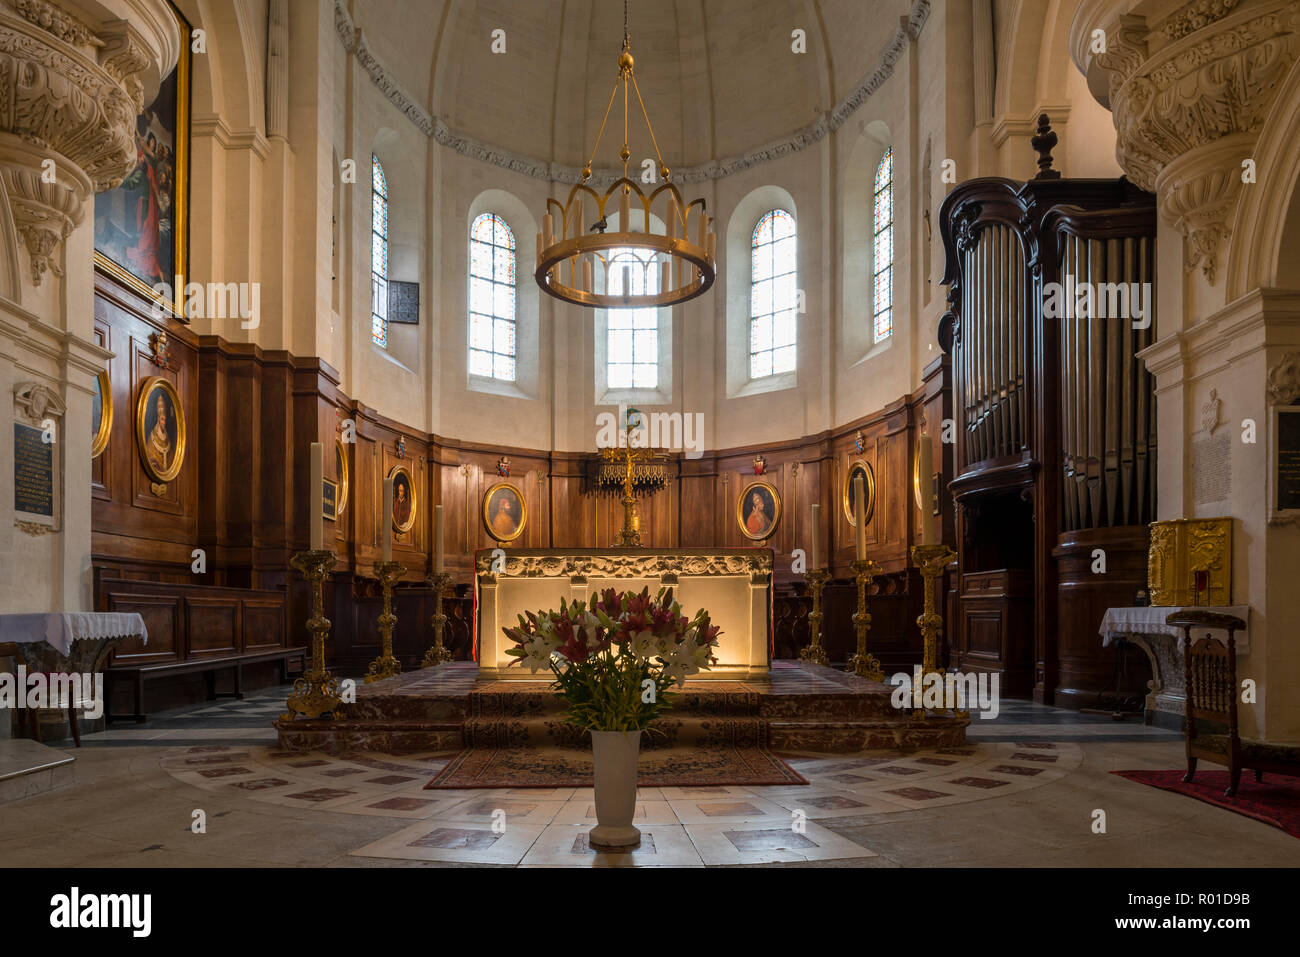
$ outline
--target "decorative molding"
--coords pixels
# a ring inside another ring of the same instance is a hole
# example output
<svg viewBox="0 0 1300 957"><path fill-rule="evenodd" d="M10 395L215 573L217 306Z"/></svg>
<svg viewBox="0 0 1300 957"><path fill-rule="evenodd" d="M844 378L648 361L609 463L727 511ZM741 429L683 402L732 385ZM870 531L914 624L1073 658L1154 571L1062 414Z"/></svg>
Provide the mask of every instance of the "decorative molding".
<svg viewBox="0 0 1300 957"><path fill-rule="evenodd" d="M11 0L14 9L26 19L64 42L79 46L102 46L103 42L93 35L88 27L74 16L46 0Z"/></svg>
<svg viewBox="0 0 1300 957"><path fill-rule="evenodd" d="M1267 386L1270 404L1283 406L1295 404L1300 397L1300 352L1294 351L1286 353L1267 373Z"/></svg>
<svg viewBox="0 0 1300 957"><path fill-rule="evenodd" d="M1211 388L1208 401L1201 406L1201 423L1203 429L1212 435L1221 424L1221 417L1222 401L1217 394L1217 389Z"/></svg>
<svg viewBox="0 0 1300 957"><path fill-rule="evenodd" d="M752 553L740 554L719 552L715 554L644 554L636 552L605 555L586 554L512 555L507 552L502 571L492 572L494 559L491 553L480 553L476 558L475 571L480 583L493 583L501 575L512 578L565 578L586 580L593 576L631 578L678 576L747 576L753 579L757 576L772 575L773 557L770 551L753 549Z"/></svg>
<svg viewBox="0 0 1300 957"><path fill-rule="evenodd" d="M718 179L806 149L838 129L890 78L910 43L919 38L931 13L931 0L913 0L908 16L900 17L899 26L880 54L876 65L833 109L806 126L740 155L675 169L672 180L682 186ZM510 151L452 129L442 118L430 114L396 81L391 70L367 47L363 35L340 0L334 0L335 31L345 52L355 57L377 88L424 134L461 155L541 180L570 185L581 182L581 168L550 162ZM606 187L622 174L613 168L594 170L589 184Z"/></svg>
<svg viewBox="0 0 1300 957"><path fill-rule="evenodd" d="M66 405L59 394L44 384L32 381L16 383L13 390L15 409L19 411L32 423L39 424L49 415L62 416L66 413Z"/></svg>
<svg viewBox="0 0 1300 957"><path fill-rule="evenodd" d="M53 525L49 525L35 522L23 521L15 521L14 526L20 531L30 536L36 537L57 532L59 530Z"/></svg>

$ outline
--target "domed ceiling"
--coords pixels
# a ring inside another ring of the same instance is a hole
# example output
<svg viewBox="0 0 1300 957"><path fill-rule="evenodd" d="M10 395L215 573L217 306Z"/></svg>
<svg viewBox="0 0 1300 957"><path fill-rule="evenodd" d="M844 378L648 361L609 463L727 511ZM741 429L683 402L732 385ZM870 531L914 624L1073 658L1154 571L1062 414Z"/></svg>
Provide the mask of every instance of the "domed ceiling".
<svg viewBox="0 0 1300 957"><path fill-rule="evenodd" d="M914 4L909 0L629 0L629 21L636 76L664 158L671 166L695 166L731 157L785 138L819 119L876 68L882 51ZM615 0L450 0L413 4L402 0L353 0L348 11L369 47L410 96L457 133L538 160L580 168L587 158L616 75L623 30L623 5ZM613 167L621 140L621 98L593 165ZM633 162L653 154L640 117L634 114L630 127ZM792 52L794 30L804 30L807 53ZM505 53L492 52L496 30L504 31Z"/></svg>

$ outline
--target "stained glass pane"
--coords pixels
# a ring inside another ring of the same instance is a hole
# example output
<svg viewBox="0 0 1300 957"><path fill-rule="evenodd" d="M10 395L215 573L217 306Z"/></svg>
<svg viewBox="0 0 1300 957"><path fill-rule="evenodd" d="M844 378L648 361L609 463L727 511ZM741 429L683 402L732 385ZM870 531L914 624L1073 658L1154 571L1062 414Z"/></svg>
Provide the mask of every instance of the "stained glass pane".
<svg viewBox="0 0 1300 957"><path fill-rule="evenodd" d="M657 388L657 364L639 363L633 366L634 374L634 388L643 389Z"/></svg>
<svg viewBox="0 0 1300 957"><path fill-rule="evenodd" d="M485 213L476 217L471 226L470 256L471 370L473 374L511 380L515 377L516 256L513 232L501 217L493 213Z"/></svg>
<svg viewBox="0 0 1300 957"><path fill-rule="evenodd" d="M371 248L372 274L372 338L375 343L387 347L388 212L386 179L380 161L372 153L372 225Z"/></svg>
<svg viewBox="0 0 1300 957"><path fill-rule="evenodd" d="M787 367L784 363L793 361L793 344L796 331L795 314L798 299L796 229L795 221L787 211L776 209L763 215L754 229L751 248L751 330L750 334L751 378L793 370L793 366ZM774 349L787 349L779 363L774 359Z"/></svg>
<svg viewBox="0 0 1300 957"><path fill-rule="evenodd" d="M614 362L632 362L634 344L634 335L632 331L628 330L610 329L608 336L608 355Z"/></svg>
<svg viewBox="0 0 1300 957"><path fill-rule="evenodd" d="M886 151L879 164L875 176L873 194L873 334L877 341L892 334L893 260L893 214L892 149Z"/></svg>
<svg viewBox="0 0 1300 957"><path fill-rule="evenodd" d="M615 389L633 387L633 365L626 363L609 363L607 373L608 387Z"/></svg>
<svg viewBox="0 0 1300 957"><path fill-rule="evenodd" d="M478 314L471 314L471 328L470 345L472 349L491 351L492 345L492 321L491 317Z"/></svg>

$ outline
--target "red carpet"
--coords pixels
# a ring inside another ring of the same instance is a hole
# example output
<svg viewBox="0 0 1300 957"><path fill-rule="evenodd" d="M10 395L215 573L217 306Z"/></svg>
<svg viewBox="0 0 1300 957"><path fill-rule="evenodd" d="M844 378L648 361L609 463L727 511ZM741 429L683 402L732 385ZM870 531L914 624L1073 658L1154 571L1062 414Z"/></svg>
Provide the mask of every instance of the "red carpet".
<svg viewBox="0 0 1300 957"><path fill-rule="evenodd" d="M1186 770L1154 771L1124 770L1111 773L1154 787L1188 796L1241 814L1282 829L1292 836L1300 839L1300 778L1265 773L1263 783L1256 784L1253 770L1243 770L1237 793L1232 799L1223 796L1231 778L1227 770L1198 770L1192 783L1184 784L1181 779Z"/></svg>

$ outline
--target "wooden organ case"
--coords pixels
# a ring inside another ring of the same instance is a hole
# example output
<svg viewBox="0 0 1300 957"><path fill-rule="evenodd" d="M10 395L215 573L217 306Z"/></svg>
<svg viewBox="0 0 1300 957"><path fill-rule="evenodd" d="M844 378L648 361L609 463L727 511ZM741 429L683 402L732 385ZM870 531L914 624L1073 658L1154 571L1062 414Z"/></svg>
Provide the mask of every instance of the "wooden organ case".
<svg viewBox="0 0 1300 957"><path fill-rule="evenodd" d="M940 343L953 359L955 437L953 482L959 572L955 579L953 642L961 670L1001 672L1002 692L1068 707L1090 706L1116 680L1113 653L1101 647L1098 629L1106 607L1131 604L1145 583L1148 525L1155 518L1155 401L1153 380L1136 354L1153 340L1155 200L1124 179L1068 179L1051 169L1050 147L1056 142L1044 115L1033 143L1040 156L1038 177L1023 183L1000 177L969 180L950 191L940 209L948 309L940 325ZM1142 689L1148 674L1142 656L1130 656L1125 689Z"/></svg>

